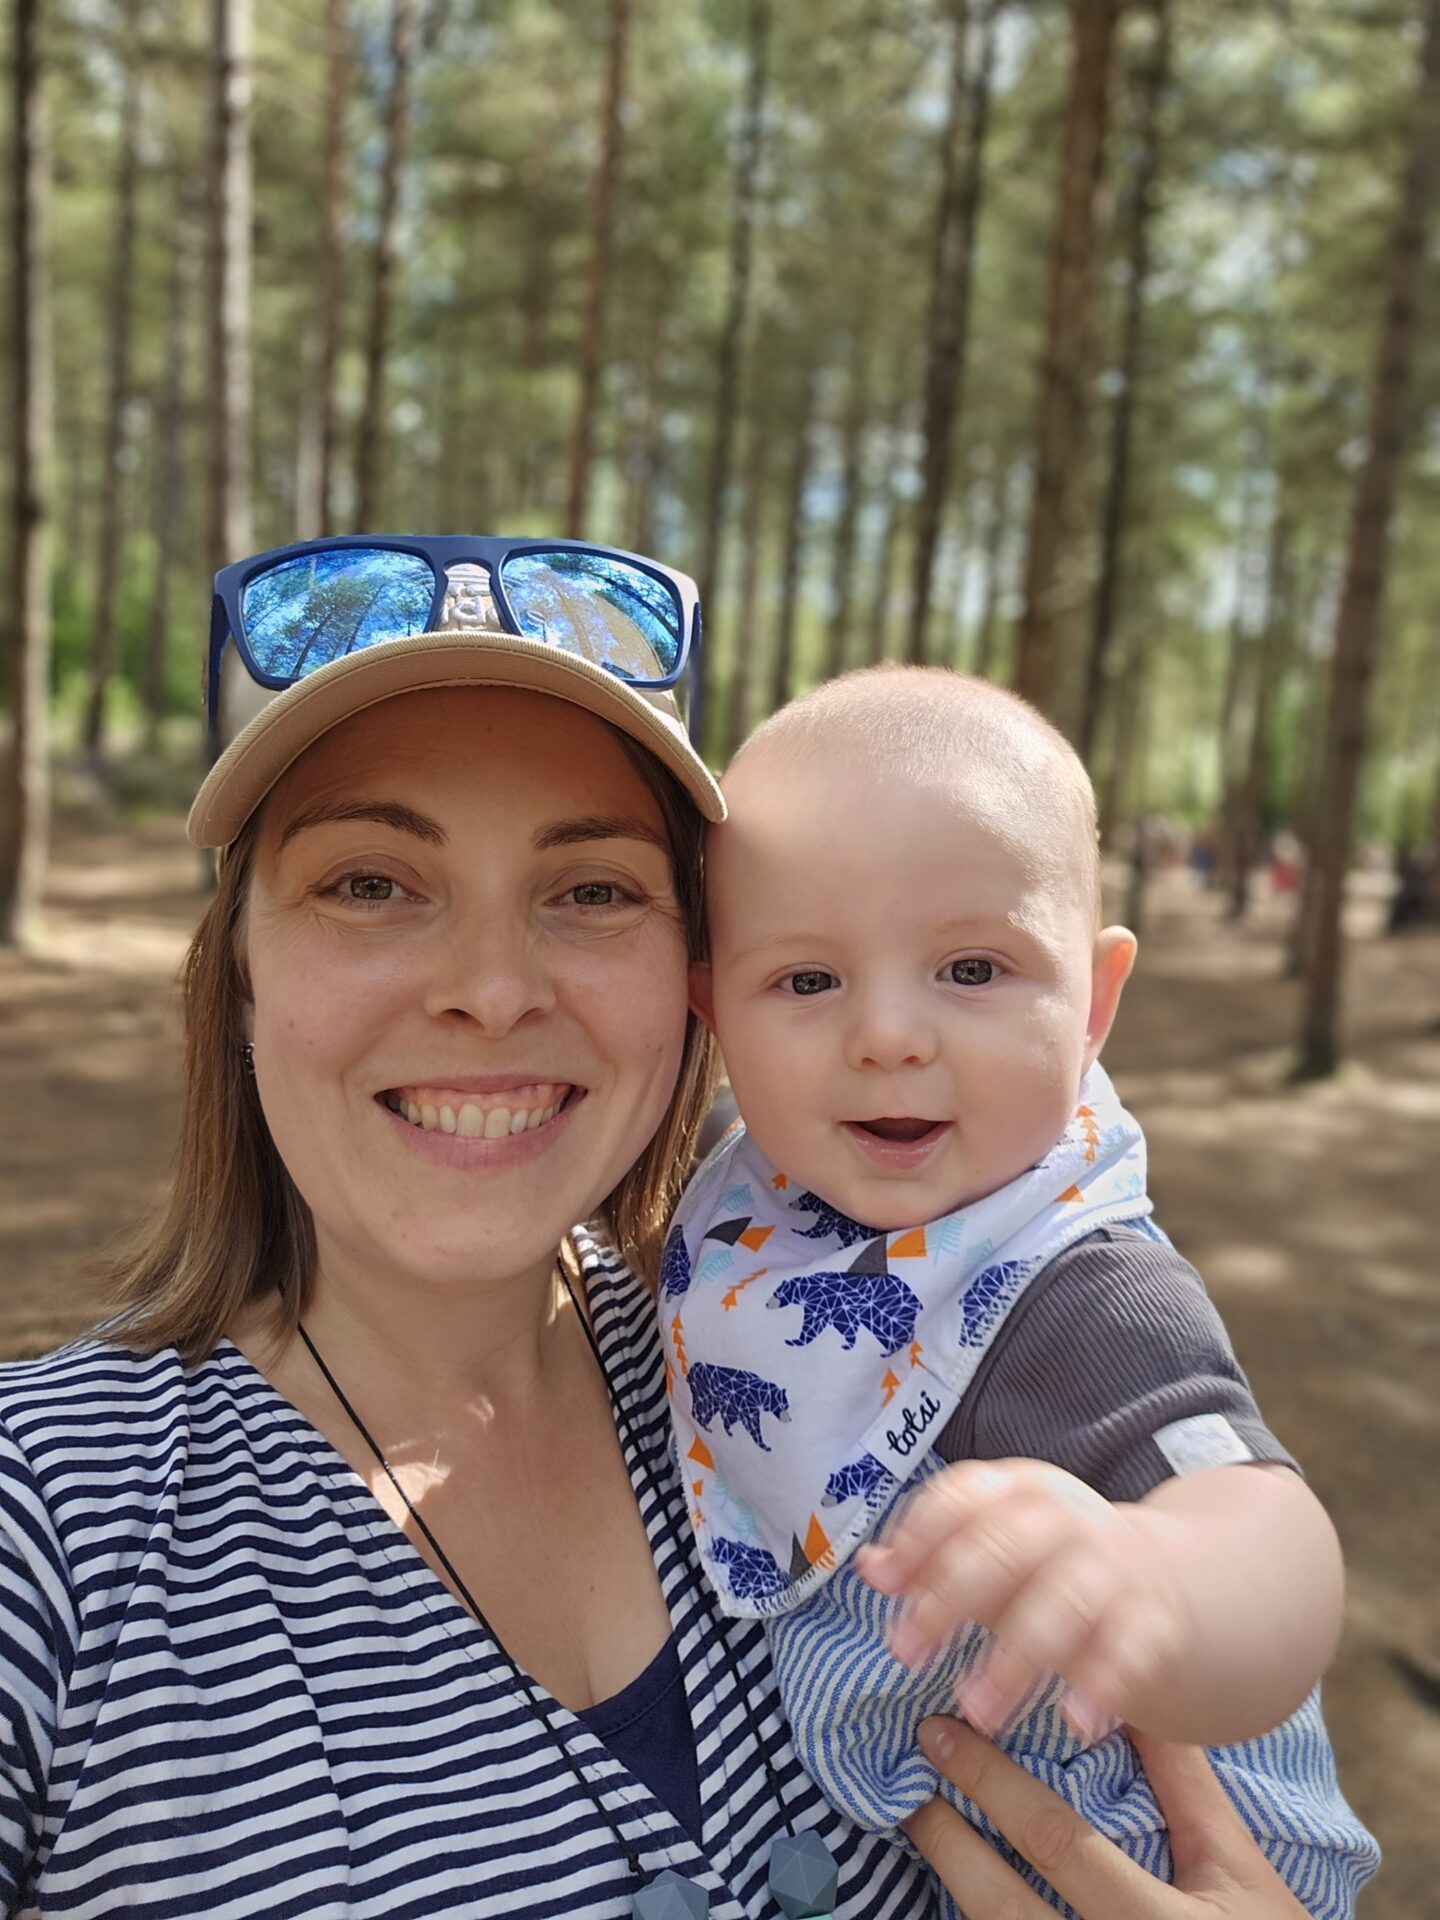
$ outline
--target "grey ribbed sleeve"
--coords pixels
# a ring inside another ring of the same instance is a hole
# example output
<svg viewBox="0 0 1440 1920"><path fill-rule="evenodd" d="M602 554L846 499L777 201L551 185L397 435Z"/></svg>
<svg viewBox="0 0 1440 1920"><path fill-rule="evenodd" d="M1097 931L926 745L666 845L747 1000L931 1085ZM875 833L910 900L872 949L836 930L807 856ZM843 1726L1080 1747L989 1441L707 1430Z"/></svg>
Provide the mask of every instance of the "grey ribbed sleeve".
<svg viewBox="0 0 1440 1920"><path fill-rule="evenodd" d="M1047 1460L1073 1473L1110 1500L1137 1501L1175 1473L1152 1436L1173 1423L1201 1414L1218 1414L1228 1422L1257 1460L1299 1466L1265 1426L1222 1323L1196 1271L1170 1247L1130 1227L1101 1228L1062 1254L1032 1281L986 1355L965 1397L937 1441L935 1450L947 1461L1017 1457Z"/></svg>

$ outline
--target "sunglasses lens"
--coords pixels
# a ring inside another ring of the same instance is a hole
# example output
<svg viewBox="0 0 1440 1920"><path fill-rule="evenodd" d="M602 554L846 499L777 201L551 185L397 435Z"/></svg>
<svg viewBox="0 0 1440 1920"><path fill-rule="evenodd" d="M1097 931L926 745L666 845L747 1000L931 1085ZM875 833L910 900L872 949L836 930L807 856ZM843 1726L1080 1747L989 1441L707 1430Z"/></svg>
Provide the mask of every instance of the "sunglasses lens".
<svg viewBox="0 0 1440 1920"><path fill-rule="evenodd" d="M502 585L522 634L595 662L624 679L641 684L667 681L674 673L682 652L683 622L679 597L667 583L637 566L615 558L571 549L550 549L512 556L501 565Z"/></svg>
<svg viewBox="0 0 1440 1920"><path fill-rule="evenodd" d="M247 583L241 600L245 639L262 673L273 679L297 680L342 657L382 642L425 632L436 580L430 563L417 555L386 549L348 548L322 551L285 560Z"/></svg>

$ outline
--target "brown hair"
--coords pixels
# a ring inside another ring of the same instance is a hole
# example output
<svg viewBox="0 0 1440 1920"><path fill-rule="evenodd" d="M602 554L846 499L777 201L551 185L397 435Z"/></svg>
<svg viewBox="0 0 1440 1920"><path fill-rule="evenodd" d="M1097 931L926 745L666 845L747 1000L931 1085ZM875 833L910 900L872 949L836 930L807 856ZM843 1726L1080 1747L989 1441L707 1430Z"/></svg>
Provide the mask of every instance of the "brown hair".
<svg viewBox="0 0 1440 1920"><path fill-rule="evenodd" d="M108 1266L102 1276L121 1313L103 1329L106 1338L148 1353L173 1345L189 1365L207 1357L241 1311L255 1301L273 1302L272 1329L287 1338L308 1307L317 1258L312 1218L272 1142L252 1076L243 1068L244 1010L249 994L242 947L259 827L258 809L220 856L217 889L191 944L181 975L185 1023L184 1108L174 1177L160 1212ZM715 1087L714 1043L703 1024L690 1012L676 1084L661 1125L636 1162L602 1203L592 1224L645 1279L653 1275L668 1218L677 1203ZM665 826L680 917L690 959L703 958L702 821L676 781L637 742L610 730L657 803Z"/></svg>

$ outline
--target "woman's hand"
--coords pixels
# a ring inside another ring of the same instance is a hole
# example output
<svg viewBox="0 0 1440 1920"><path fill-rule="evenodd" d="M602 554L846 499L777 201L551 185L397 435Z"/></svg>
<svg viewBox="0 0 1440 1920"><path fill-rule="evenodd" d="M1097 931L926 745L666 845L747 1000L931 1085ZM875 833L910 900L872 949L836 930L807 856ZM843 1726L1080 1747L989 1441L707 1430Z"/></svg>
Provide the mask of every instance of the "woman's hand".
<svg viewBox="0 0 1440 1920"><path fill-rule="evenodd" d="M1049 1790L971 1729L953 1720L931 1719L921 1729L921 1746L943 1776L981 1807L1010 1843L1086 1920L1307 1920L1306 1912L1274 1873L1230 1804L1202 1749L1174 1746L1131 1735L1168 1828L1174 1865L1174 1885L1165 1885L1134 1863ZM957 1810L937 1798L924 1805L904 1824L910 1837L971 1920L1047 1920L1054 1910L1031 1890Z"/></svg>

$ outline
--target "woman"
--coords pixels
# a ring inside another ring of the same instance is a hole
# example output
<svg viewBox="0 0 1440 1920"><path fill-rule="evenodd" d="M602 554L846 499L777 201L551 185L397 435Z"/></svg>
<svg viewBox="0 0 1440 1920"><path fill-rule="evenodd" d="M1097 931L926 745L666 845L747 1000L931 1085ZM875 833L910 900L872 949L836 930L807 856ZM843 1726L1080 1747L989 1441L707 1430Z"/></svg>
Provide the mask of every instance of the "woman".
<svg viewBox="0 0 1440 1920"><path fill-rule="evenodd" d="M838 1871L838 1911L880 1919L932 1911L919 1863L829 1810L794 1760L757 1627L718 1616L691 1558L685 1487L667 1460L663 1371L644 1270L675 1195L712 1087L706 1036L686 1010L686 966L700 945L699 834L723 803L685 737L673 696L699 625L691 583L648 562L572 543L349 539L261 555L218 576L208 684L217 758L191 813L192 838L220 850L219 884L186 965L187 1108L174 1188L163 1216L122 1268L124 1312L95 1339L5 1373L0 1384L0 1901L9 1915L516 1916L775 1915L770 1872L823 1843Z"/></svg>

